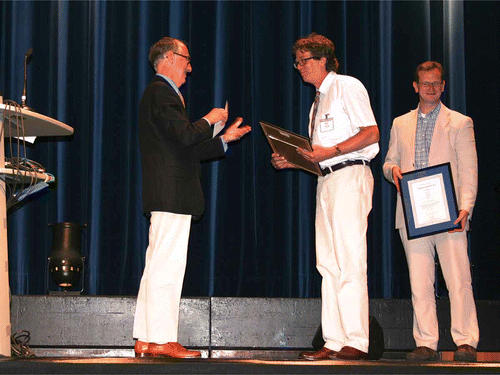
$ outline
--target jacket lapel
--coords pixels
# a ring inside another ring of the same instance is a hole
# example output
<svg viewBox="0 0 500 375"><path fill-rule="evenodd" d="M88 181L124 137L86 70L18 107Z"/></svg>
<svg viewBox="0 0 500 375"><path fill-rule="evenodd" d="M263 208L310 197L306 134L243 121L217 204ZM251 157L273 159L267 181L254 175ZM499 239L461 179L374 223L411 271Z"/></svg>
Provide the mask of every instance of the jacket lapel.
<svg viewBox="0 0 500 375"><path fill-rule="evenodd" d="M154 79L153 77L153 82L161 82L167 85L172 91L179 100L179 104L180 103L184 113L185 114L187 115L187 111L185 105L185 103L183 103L183 99L179 96L175 90L170 84L170 83L161 76L159 75L155 75Z"/></svg>
<svg viewBox="0 0 500 375"><path fill-rule="evenodd" d="M411 112L411 116L408 128L407 138L410 145L409 151L410 150L414 150L411 154L410 160L410 164L411 165L413 170L415 163L415 140L417 124L418 110L419 109L416 109Z"/></svg>
<svg viewBox="0 0 500 375"><path fill-rule="evenodd" d="M441 108L437 118L434 130L430 148L429 153L429 165L434 165L439 164L438 156L442 155L443 151L442 146L449 143L443 138L448 137L449 133L448 128L450 124L450 112L448 108L441 103Z"/></svg>

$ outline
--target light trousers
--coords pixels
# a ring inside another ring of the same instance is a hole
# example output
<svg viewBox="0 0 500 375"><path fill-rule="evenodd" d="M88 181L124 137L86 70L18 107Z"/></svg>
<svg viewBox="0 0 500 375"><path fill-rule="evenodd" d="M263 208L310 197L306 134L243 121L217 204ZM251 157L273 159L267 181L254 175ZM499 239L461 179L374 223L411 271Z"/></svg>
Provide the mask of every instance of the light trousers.
<svg viewBox="0 0 500 375"><path fill-rule="evenodd" d="M318 179L316 206L316 248L317 268L322 277L322 328L325 345L328 349L338 351L346 345L368 353L369 318L367 280L367 254L366 233L368 224L367 217L372 208L373 178L370 167L358 165L344 168Z"/></svg>
<svg viewBox="0 0 500 375"><path fill-rule="evenodd" d="M188 244L191 222L191 215L176 214L165 212L152 212L149 231L149 243L146 253L145 267L141 281L137 301L133 332L133 336L140 341L161 344L178 341L178 329L180 300L187 259Z"/></svg>
<svg viewBox="0 0 500 375"><path fill-rule="evenodd" d="M435 253L437 252L443 275L449 294L451 314L451 333L453 340L457 346L466 344L476 348L479 340L479 331L475 303L472 290L470 266L467 250L467 243L466 232L443 233L411 240L407 238L406 227L399 229L408 264L412 295L413 313L413 334L417 346L426 346L437 351L439 336L439 330L436 310L435 289Z"/></svg>

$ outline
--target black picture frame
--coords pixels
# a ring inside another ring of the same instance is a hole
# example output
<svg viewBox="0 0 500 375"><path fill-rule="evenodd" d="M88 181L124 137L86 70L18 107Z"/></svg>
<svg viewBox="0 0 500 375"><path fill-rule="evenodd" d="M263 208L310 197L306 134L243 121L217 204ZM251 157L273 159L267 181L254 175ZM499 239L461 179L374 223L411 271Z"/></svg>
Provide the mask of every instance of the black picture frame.
<svg viewBox="0 0 500 375"><path fill-rule="evenodd" d="M453 224L458 217L458 209L450 163L444 163L437 165L401 174L403 177L400 181L401 195L408 239L415 239L459 228L460 224Z"/></svg>

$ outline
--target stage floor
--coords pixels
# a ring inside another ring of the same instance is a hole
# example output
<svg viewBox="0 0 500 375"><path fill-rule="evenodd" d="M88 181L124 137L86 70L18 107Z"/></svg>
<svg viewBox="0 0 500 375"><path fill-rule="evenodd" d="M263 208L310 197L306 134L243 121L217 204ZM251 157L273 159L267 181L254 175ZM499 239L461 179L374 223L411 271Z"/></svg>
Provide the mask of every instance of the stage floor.
<svg viewBox="0 0 500 375"><path fill-rule="evenodd" d="M313 362L294 360L233 359L207 358L187 360L165 359L142 359L115 357L61 358L0 358L0 373L5 374L151 374L485 374L500 373L500 363L492 362L463 363L444 361L423 364L407 362L403 360L353 361L337 361L329 360Z"/></svg>

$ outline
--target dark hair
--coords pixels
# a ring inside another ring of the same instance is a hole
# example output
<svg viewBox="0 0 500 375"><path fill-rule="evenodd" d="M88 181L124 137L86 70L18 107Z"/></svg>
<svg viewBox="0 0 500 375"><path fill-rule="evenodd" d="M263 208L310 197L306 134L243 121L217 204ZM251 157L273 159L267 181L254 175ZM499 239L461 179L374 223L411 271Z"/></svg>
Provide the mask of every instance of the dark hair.
<svg viewBox="0 0 500 375"><path fill-rule="evenodd" d="M182 43L186 45L186 43L178 39L170 37L164 37L158 41L150 48L149 55L149 61L156 71L158 63L163 57L166 52L170 51L179 52L179 43Z"/></svg>
<svg viewBox="0 0 500 375"><path fill-rule="evenodd" d="M419 72L423 71L426 72L436 69L440 72L441 77L441 81L443 81L444 77L444 71L443 67L439 62L433 61L428 61L421 63L416 69L414 75L414 82L419 83Z"/></svg>
<svg viewBox="0 0 500 375"><path fill-rule="evenodd" d="M335 47L333 42L327 38L314 32L307 36L299 38L294 44L292 48L292 53L295 55L297 51L309 51L315 59L320 59L324 56L327 60L326 65L326 69L328 72L332 71L337 72L339 67L339 62L335 55Z"/></svg>

